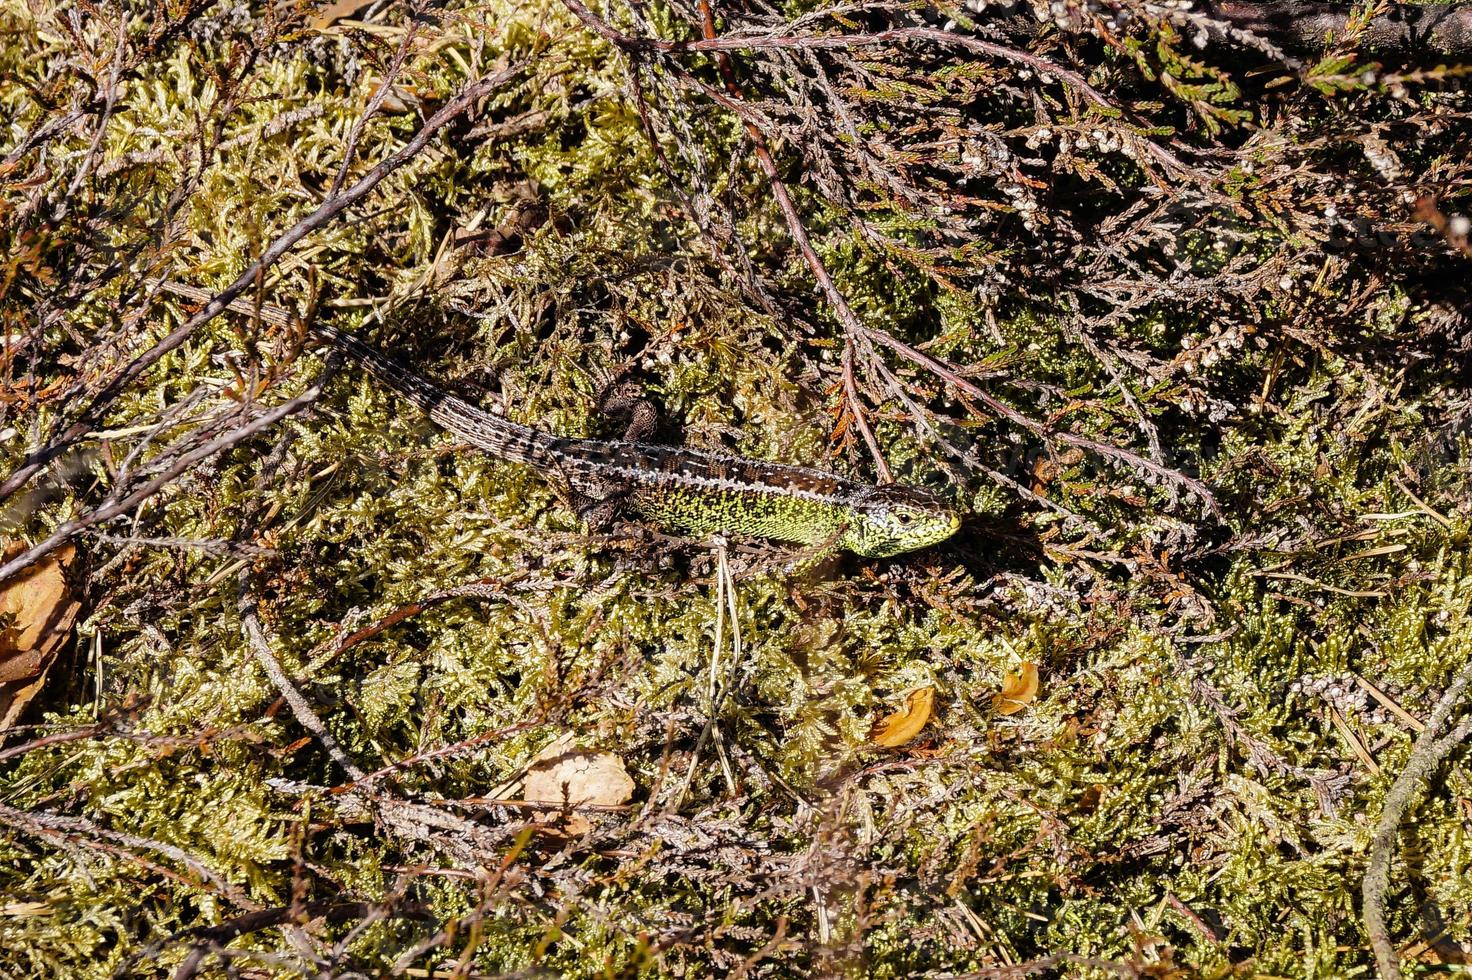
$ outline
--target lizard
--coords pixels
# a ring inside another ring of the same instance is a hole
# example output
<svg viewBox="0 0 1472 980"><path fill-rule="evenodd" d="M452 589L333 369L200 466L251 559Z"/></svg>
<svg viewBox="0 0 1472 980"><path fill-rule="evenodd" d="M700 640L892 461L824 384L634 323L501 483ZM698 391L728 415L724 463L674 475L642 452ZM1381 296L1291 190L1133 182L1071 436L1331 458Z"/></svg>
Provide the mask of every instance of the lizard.
<svg viewBox="0 0 1472 980"><path fill-rule="evenodd" d="M463 441L500 459L533 467L588 524L601 527L625 512L670 531L696 536L728 533L829 549L842 548L864 557L887 557L927 547L951 537L960 527L959 511L936 492L907 484L866 484L814 468L758 460L722 453L642 441L634 425L624 439L609 440L560 436L506 419L469 403L352 334L315 319L306 327L317 340L347 355L399 395L418 406L429 419ZM286 310L239 300L227 307L285 326L300 322ZM155 281L168 291L200 303L213 297L204 289L168 281Z"/></svg>

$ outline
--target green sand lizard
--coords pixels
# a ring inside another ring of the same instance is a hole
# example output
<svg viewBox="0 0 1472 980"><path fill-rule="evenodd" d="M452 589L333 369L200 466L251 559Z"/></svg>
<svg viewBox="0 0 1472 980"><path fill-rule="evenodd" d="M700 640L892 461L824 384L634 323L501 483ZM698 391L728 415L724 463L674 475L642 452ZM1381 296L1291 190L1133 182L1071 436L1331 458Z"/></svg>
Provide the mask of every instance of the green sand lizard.
<svg viewBox="0 0 1472 980"><path fill-rule="evenodd" d="M432 420L462 440L502 459L526 464L541 473L589 524L600 525L625 512L670 531L696 536L721 533L758 537L810 546L841 547L864 557L888 557L942 542L957 531L961 519L955 507L926 489L896 484L874 485L847 480L819 470L630 439L606 440L561 437L498 417L448 392L350 334L324 324L312 324L312 334L356 360L396 392L422 408ZM230 307L280 323L293 322L288 312L238 301ZM170 282L161 284L170 291L201 303L212 298L207 291Z"/></svg>

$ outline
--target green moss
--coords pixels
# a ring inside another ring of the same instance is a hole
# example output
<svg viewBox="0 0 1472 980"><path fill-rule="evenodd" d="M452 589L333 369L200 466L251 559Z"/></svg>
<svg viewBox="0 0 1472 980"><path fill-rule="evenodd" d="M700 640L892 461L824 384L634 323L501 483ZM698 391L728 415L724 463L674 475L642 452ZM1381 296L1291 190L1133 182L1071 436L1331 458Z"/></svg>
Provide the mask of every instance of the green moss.
<svg viewBox="0 0 1472 980"><path fill-rule="evenodd" d="M138 533L252 546L248 549L136 548L87 537L93 606L30 719L61 731L106 718L108 732L36 748L0 765L0 804L86 819L99 835L0 829L0 976L169 975L187 953L176 933L225 923L248 910L177 860L186 852L259 907L325 900L418 903L435 918L305 924L333 969L539 970L579 977L729 973L762 951L771 973L896 977L969 970L1058 953L1171 964L1201 975L1347 976L1369 963L1356 897L1374 814L1411 741L1395 717L1303 693L1303 678L1351 673L1374 679L1419 716L1472 644L1465 440L1429 445L1424 418L1450 386L1438 366L1388 380L1336 348L1286 347L1254 335L1243 349L1135 392L1177 464L1211 484L1243 546L1177 556L1186 535L1227 534L1204 520L1162 517L1168 491L1095 456L1056 451L988 414L955 427L1016 478L1102 529L1078 533L980 478L960 489L979 517L955 547L884 565L846 559L807 578L755 572L738 581L743 661L702 751L717 608L708 552L586 532L533 472L452 448L420 417L350 368L332 380L318 408L232 450L148 503ZM457 150L443 141L382 184L361 211L316 233L269 277L264 299L292 307L320 287L329 314L469 391L499 390L509 416L572 435L602 432L595 396L628 363L693 444L862 472L863 455L834 453L830 433L840 402L803 360L837 356L834 334L804 345L721 275L624 98L625 67L557 4L495 4L449 12L406 71L427 114L477 67L538 51L523 80L488 101L486 118L542 114L527 132ZM280 38L237 93L221 69L240 62L217 37L175 44L140 70L99 150L111 170L91 206L116 205L109 239L195 282L219 284L321 201L385 49L356 39ZM927 275L926 220L876 207L872 220L915 253L901 262L801 190L819 251L860 317L965 365L1030 415L1102 442L1140 447L1140 426L1106 366L1083 350L1054 297L1011 282L1002 305ZM261 398L273 404L307 387L323 365L240 317L222 317L165 359L114 404L69 484L10 519L34 536L98 500L157 413L199 393L192 413L139 453L149 466L210 413L233 411L231 350L282 372ZM620 756L639 787L633 810L601 815L593 838L517 837L528 811L484 801L562 733ZM1393 896L1395 935L1415 936L1433 909L1453 941L1472 941L1465 753L1455 757L1403 838L1409 887ZM806 302L813 292L736 124L724 118L695 129L720 190L752 202L737 226L770 279ZM14 132L47 114L45 62L71 49L15 3L0 8L0 102ZM403 762L361 796L329 791L349 778L282 705L245 639L237 601L244 572L272 650L347 755L368 772ZM1182 57L1169 39L1121 53L1148 73L1174 72L1170 91L1210 132L1242 124L1241 93L1219 69ZM1110 340L1168 362L1207 345L1215 320L1147 307L1106 327ZM475 821L493 840L470 860L391 821L401 798ZM456 233L496 227L527 180L551 216L508 255L457 247ZM55 373L113 324L112 286L88 297L47 339ZM932 475L941 460L891 401L873 414L890 461L908 479ZM937 689L937 712L916 746L879 750L870 726L924 684ZM862 98L938 103L947 86L986 86L982 66L949 66L920 81L883 80ZM350 180L406 140L418 118L391 106L365 126ZM20 319L51 266L75 260L72 215L0 307ZM1414 312L1406 293L1388 288L1355 319L1367 345L1392 340ZM297 970L295 942L273 926L232 942L263 970ZM1023 713L1000 716L991 699L1021 659L1039 665L1042 691ZM1247 224L1243 256L1273 254L1293 228L1265 217ZM186 152L199 119L223 123L226 146L198 171ZM1227 270L1232 259L1193 232L1180 247L1202 273ZM171 193L197 179L166 242L147 240ZM130 336L138 345L178 325L178 307L160 303ZM1274 186L1238 171L1221 190L1262 208ZM1430 457L1433 510L1411 501L1403 476ZM1010 244L956 244L952 264L1002 262ZM340 640L420 601L425 608L339 652ZM1281 298L1261 305L1264 322L1298 315ZM86 138L69 132L49 153L85 154ZM12 466L28 449L19 430L2 445ZM1208 391L1216 405L1188 411L1187 391ZM655 10L669 37L686 30L668 9ZM25 426L57 422L48 403Z"/></svg>

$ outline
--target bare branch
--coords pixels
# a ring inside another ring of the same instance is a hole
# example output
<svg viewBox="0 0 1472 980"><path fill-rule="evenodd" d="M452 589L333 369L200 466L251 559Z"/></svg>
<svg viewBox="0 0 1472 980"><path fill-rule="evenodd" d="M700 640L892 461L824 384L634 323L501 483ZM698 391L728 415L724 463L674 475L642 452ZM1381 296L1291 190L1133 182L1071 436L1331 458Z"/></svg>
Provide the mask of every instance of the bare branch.
<svg viewBox="0 0 1472 980"><path fill-rule="evenodd" d="M1389 885L1390 869L1401 823L1413 800L1423 790L1432 771L1472 733L1472 716L1467 717L1449 733L1442 734L1442 729L1460 704L1472 678L1472 660L1468 660L1436 703L1403 768L1387 792L1372 842L1369 861L1362 884L1363 915L1381 980L1394 980L1401 976L1399 956L1385 920L1385 900Z"/></svg>

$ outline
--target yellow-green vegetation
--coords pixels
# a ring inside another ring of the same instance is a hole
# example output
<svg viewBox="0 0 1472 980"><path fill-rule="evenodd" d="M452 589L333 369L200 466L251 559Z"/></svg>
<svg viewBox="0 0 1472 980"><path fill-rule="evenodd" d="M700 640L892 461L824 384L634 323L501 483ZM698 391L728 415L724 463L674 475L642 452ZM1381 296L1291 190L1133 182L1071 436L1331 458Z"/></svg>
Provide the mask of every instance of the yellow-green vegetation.
<svg viewBox="0 0 1472 980"><path fill-rule="evenodd" d="M1066 18L1002 39L1054 67L901 41L867 52L732 52L733 95L711 53L653 54L610 42L558 1L311 9L193 4L103 8L0 0L0 293L5 332L3 472L15 476L47 444L62 449L6 493L5 533L34 546L61 530L78 544L82 611L74 639L0 752L0 976L1011 976L1289 976L1367 976L1374 961L1360 895L1379 812L1439 698L1472 654L1467 235L1469 102L1450 69L1346 73L1342 48L1267 83L1242 52L1199 25L1128 4L1095 8L1122 40ZM718 615L712 543L583 528L536 473L458 447L366 375L248 312L257 301L332 320L508 417L567 435L617 435L595 406L610 378L637 379L671 420L660 437L874 479L865 428L898 478L947 488L971 514L953 542L887 562L847 556L789 576L785 554L734 543L740 661L713 663ZM1466 747L1449 744L1395 840L1386 923L1409 974L1460 961L1472 941L1472 790ZM158 276L222 290L284 235L405 146L468 85L505 69L503 77L340 215L318 222L219 314L112 391L107 383L201 308L152 289ZM522 802L515 780L545 745L563 736L621 759L638 788L631 804L584 812L593 829L573 834L560 808ZM717 11L720 30L831 32L986 24L976 9L825 12L804 3ZM589 13L629 37L698 38L696 5L611 5ZM935 688L935 715L908 746L876 747L870 727L921 686ZM1022 662L1038 665L1038 696L1005 715L993 697ZM812 238L813 260L799 252L754 138ZM230 435L321 383L323 392L275 424ZM847 314L944 369L853 330ZM852 314L813 283L823 267ZM732 105L769 123L750 136Z"/></svg>

